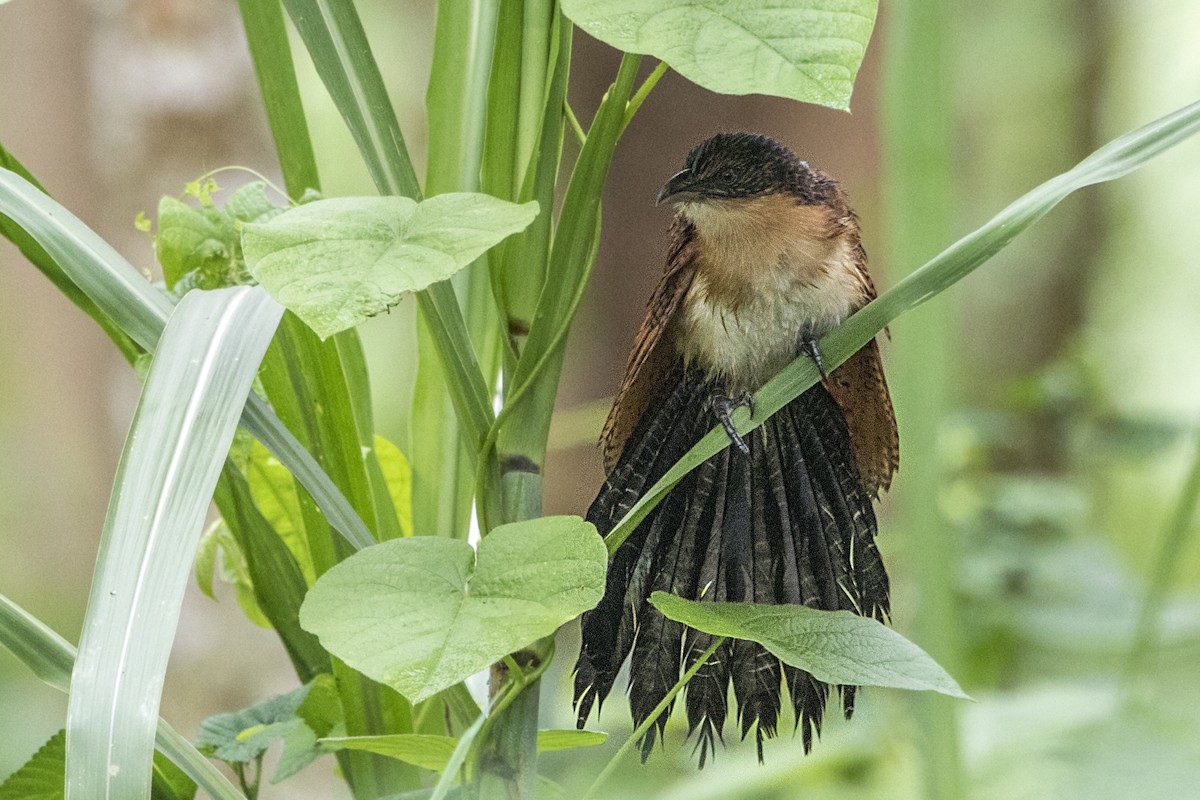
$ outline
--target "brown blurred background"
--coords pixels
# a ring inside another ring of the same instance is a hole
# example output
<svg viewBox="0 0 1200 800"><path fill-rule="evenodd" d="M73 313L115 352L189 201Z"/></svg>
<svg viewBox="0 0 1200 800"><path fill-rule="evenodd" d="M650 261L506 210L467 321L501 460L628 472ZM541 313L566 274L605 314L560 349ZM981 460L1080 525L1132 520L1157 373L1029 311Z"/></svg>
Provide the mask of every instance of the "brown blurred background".
<svg viewBox="0 0 1200 800"><path fill-rule="evenodd" d="M1056 563L1022 560L1022 531L1004 554L968 552L968 575L984 599L964 594L980 707L969 711L965 749L977 775L1007 769L987 750L1028 696L989 705L993 693L1073 680L1103 681L1133 612L1111 617L1107 605L1078 625L1023 617L1007 626L991 617L1044 603L1045 575L1136 599L1179 484L1200 412L1199 143L1189 142L1129 179L1075 196L985 267L934 302L953 306L952 415L943 422L948 474L941 505L967 542L998 527L1055 526L1052 542L1083 546L1103 567L1069 554ZM0 140L68 207L135 264L153 273L153 247L132 221L209 169L240 163L274 177L277 168L234 3L221 0L127 0L113 3L14 3L0 7ZM1066 169L1107 139L1200 98L1200 5L1191 0L1152 0L1135 6L1092 0L1001 0L954 11L954 187L957 235L968 233L1025 190ZM656 192L694 144L717 130L740 129L769 133L844 182L862 221L877 286L884 291L917 264L887 264L882 179L888 159L879 117L889 5L886 1L848 114L769 98L716 96L668 72L634 121L617 150L606 196L600 256L568 349L546 492L547 513L582 513L600 480L599 454L590 444L662 264L669 211L652 206ZM7 244L0 246L0 590L72 640L76 639L116 461L139 389L130 370L104 337ZM246 623L228 591L216 605L190 590L164 696L162 714L189 737L206 715L244 707L295 682L273 636ZM359 4L421 175L426 134L422 108L434 23L432 3L372 1ZM0 651L0 776L11 772L64 723L65 700ZM380 428L403 443L408 388L412 380L411 303L364 327ZM372 193L348 135L311 72L305 72L305 94L326 194ZM570 102L586 121L615 72L618 54L577 31ZM293 785L264 788L264 798L341 797L327 758ZM1070 675L1071 658L1027 632L1040 623L1086 638L1084 651L1102 655ZM1181 561L1185 593L1177 628L1195 635L1196 549ZM916 783L910 763L886 789L841 796L909 797ZM884 542L893 558L900 623L906 598L904 542ZM905 334L917 312L895 323L885 354L922 345ZM1169 667L1194 676L1197 649L1186 641ZM971 796L1057 796L1000 792L1005 780L990 780ZM794 761L797 742L773 750L774 761ZM1176 738L1195 757L1195 727ZM880 704L867 718L895 719L898 713ZM618 709L603 720L615 732L625 723ZM904 765L903 747L892 742L883 751ZM923 400L897 397L901 415ZM754 797L792 796L769 785ZM1068 693L1074 710L1095 697ZM862 730L834 728L851 744ZM951 242L928 242L929 257ZM905 492L903 467L893 495Z"/></svg>

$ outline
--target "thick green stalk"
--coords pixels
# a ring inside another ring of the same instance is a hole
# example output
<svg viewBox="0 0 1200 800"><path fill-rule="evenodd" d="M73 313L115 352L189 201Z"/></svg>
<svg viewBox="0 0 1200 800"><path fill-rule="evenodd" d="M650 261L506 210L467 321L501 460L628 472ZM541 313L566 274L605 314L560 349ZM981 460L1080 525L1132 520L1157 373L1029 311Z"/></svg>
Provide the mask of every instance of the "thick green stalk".
<svg viewBox="0 0 1200 800"><path fill-rule="evenodd" d="M499 6L498 0L447 0L439 4L432 71L426 99L430 130L426 190L429 195L453 191L478 191L487 110L487 93ZM445 374L426 308L422 305L418 331L419 362L413 400L409 452L413 467L414 525L418 533L458 537L467 536L479 433L457 417L446 388L454 383ZM484 396L492 397L499 365L499 324L485 266L482 260L456 276L454 287L482 378Z"/></svg>
<svg viewBox="0 0 1200 800"><path fill-rule="evenodd" d="M953 236L952 91L950 84L951 5L943 0L909 0L892 5L888 23L883 108L889 253L886 264L919 265ZM937 505L944 477L937 444L940 426L950 405L955 319L949 298L941 298L924 311L895 326L896 345L891 376L903 451L903 467L897 482L904 532L910 547L910 569L917 588L917 606L911 613L913 638L953 674L961 661L957 614L958 546ZM933 693L912 693L914 727L923 768L924 796L930 800L961 800L966 790L959 744L957 702Z"/></svg>
<svg viewBox="0 0 1200 800"><path fill-rule="evenodd" d="M602 192L616 145L624 126L624 117L642 57L628 54L623 57L616 79L602 101L577 160L567 188L549 256L549 268L525 346L506 388L505 406L483 451L485 459L491 459L490 442L495 442L495 461L487 461L481 468L498 470L503 499L499 505L489 496L482 505L484 530L496 525L505 511L532 507L531 498L540 499L542 472L551 414L561 372L565 340L591 271L598 248Z"/></svg>

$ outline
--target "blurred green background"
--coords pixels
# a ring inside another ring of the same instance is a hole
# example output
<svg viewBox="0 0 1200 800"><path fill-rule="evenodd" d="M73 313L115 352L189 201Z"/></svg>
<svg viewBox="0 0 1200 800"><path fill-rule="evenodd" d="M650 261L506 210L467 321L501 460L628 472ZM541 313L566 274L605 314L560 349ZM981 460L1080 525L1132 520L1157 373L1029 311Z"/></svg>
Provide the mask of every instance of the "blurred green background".
<svg viewBox="0 0 1200 800"><path fill-rule="evenodd" d="M812 757L785 731L760 768L729 725L729 750L698 775L681 719L674 719L666 750L644 767L623 767L604 796L683 798L1199 798L1200 790L1200 559L1195 520L1187 520L1166 581L1155 567L1197 449L1200 390L1200 142L1188 142L1130 178L1076 195L979 271L893 326L885 351L902 428L902 471L882 505L881 542L893 576L895 625L943 660L977 702L953 704L881 690L863 691L854 723L832 720ZM602 477L595 436L664 256L669 211L653 208L653 196L690 147L716 130L743 129L771 134L844 182L861 217L877 286L881 291L1026 190L1068 168L1102 142L1200 97L1200 4L1192 0L1002 0L966 6L884 2L849 115L779 100L711 95L668 73L618 146L606 198L600 259L570 342L547 476L546 513L583 513ZM133 219L205 171L237 163L275 175L273 153L234 4L225 0L128 0L120 3L16 3L0 8L0 138L58 199L150 274L152 247ZM0 245L0 591L75 640L115 465L137 395L138 383L105 338L6 243ZM200 720L295 686L275 637L245 622L229 591L215 604L191 590L166 685L162 716L193 737ZM422 108L435 16L432 2L359 3L420 173L427 136ZM63 724L66 701L0 651L0 777L12 771ZM381 429L402 443L413 371L412 304L363 327ZM305 93L325 190L331 194L372 192L353 145L315 78L305 73ZM596 727L613 733L609 747L547 755L543 769L570 792L586 785L630 728L622 698L613 696ZM617 53L577 32L571 101L587 119L616 68ZM544 727L571 726L567 675L578 632L566 629L543 703ZM287 785L264 788L263 798L347 797L326 758ZM1151 586L1167 588L1156 647L1134 647L1135 623ZM937 145L906 150L905 138Z"/></svg>

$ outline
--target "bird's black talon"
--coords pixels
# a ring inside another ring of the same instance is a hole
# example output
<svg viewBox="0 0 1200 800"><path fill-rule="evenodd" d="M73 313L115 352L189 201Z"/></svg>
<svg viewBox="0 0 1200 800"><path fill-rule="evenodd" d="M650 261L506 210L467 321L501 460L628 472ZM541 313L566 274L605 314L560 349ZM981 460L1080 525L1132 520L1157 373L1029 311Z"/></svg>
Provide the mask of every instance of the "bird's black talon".
<svg viewBox="0 0 1200 800"><path fill-rule="evenodd" d="M828 377L818 345L818 339L802 332L797 339L797 349L798 353L806 355L812 359L823 381Z"/></svg>
<svg viewBox="0 0 1200 800"><path fill-rule="evenodd" d="M736 405L745 406L748 410L749 413L752 419L755 414L755 402L753 392L747 391L740 396Z"/></svg>
<svg viewBox="0 0 1200 800"><path fill-rule="evenodd" d="M745 455L749 455L749 447L736 429L731 418L732 411L738 406L745 404L745 397L741 398L735 405L721 390L714 390L712 397L712 408L730 441ZM753 410L751 405L751 415Z"/></svg>

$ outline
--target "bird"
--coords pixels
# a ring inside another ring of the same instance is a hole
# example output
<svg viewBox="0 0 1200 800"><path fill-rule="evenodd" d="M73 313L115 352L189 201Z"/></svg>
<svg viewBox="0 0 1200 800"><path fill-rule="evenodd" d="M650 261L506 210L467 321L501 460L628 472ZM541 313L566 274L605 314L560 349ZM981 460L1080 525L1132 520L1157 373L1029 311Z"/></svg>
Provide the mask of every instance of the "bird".
<svg viewBox="0 0 1200 800"><path fill-rule="evenodd" d="M822 610L847 610L885 622L889 615L889 580L876 543L875 501L889 486L900 461L897 428L877 342L873 339L842 364L826 374L818 343L822 336L876 296L855 215L840 184L771 138L746 132L722 132L694 147L656 199L675 206L665 267L652 296L600 439L606 477L585 518L605 536L670 467L718 422L728 434L729 445L686 476L633 530L610 558L603 598L581 618L582 642L574 673L574 703L579 729L607 697L625 660L630 659L629 700L635 726L642 723L715 639L664 616L647 599L656 590L699 601L799 604ZM761 763L764 739L776 736L785 685L806 754L819 734L831 687L801 669L789 666L753 641L728 639L683 688L688 727L703 766L723 742L731 685L742 739L754 731ZM734 408L752 403L753 393L800 355L814 359L822 379L743 438L730 420ZM643 762L664 735L670 707L648 728L640 743ZM837 686L846 719L853 713L856 686Z"/></svg>

